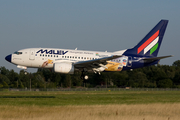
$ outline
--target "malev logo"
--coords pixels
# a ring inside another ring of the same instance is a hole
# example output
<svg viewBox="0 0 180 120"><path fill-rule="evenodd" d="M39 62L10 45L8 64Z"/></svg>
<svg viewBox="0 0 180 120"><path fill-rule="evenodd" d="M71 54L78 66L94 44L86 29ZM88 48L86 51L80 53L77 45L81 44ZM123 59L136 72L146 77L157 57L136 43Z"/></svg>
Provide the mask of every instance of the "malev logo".
<svg viewBox="0 0 180 120"><path fill-rule="evenodd" d="M59 50L50 50L44 49L46 50L41 49L35 53L39 53L39 51L42 55L44 53L49 54L53 54L60 55L64 55L69 51Z"/></svg>

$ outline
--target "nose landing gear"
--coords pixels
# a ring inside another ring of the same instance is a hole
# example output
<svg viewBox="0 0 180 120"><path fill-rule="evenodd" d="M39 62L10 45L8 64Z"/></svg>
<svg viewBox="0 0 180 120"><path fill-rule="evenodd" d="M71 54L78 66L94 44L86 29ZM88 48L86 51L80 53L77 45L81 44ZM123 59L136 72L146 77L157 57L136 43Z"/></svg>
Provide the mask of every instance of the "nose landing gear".
<svg viewBox="0 0 180 120"><path fill-rule="evenodd" d="M17 68L24 69L25 70L24 73L26 76L27 72L27 67L26 66L22 66L18 65Z"/></svg>

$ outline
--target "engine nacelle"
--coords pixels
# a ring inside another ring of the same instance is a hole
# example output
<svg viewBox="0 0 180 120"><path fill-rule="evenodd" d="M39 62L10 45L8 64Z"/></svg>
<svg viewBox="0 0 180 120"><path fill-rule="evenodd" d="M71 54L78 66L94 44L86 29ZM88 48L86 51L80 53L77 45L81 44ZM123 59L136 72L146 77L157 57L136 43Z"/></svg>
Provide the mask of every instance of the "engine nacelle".
<svg viewBox="0 0 180 120"><path fill-rule="evenodd" d="M70 74L74 74L74 65L71 63L65 62L61 62L63 63L54 63L54 72L61 73Z"/></svg>

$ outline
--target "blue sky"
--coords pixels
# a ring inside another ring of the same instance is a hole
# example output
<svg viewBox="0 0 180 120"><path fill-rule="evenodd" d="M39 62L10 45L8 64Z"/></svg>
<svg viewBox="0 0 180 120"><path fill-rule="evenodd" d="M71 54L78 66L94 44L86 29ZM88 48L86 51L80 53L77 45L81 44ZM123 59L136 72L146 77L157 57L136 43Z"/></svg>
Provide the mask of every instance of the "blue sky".
<svg viewBox="0 0 180 120"><path fill-rule="evenodd" d="M111 52L125 49L133 47L162 19L167 19L169 22L167 28L158 56L170 55L174 55L174 57L161 60L159 64L166 65L172 65L174 61L179 60L180 56L179 52L180 50L180 42L179 38L180 30L180 17L179 13L180 9L180 1L176 0L168 1L170 0L159 0L145 1L139 0L133 1L127 0L125 1L115 0L43 0L0 0L0 52L1 50L0 59L0 66L4 66L8 69L13 69L17 72L21 71L16 66L5 61L5 56L12 53L17 50L26 48L37 47L45 47L69 49L73 49L77 48L81 50L107 51ZM36 71L36 69L29 69L30 73Z"/></svg>

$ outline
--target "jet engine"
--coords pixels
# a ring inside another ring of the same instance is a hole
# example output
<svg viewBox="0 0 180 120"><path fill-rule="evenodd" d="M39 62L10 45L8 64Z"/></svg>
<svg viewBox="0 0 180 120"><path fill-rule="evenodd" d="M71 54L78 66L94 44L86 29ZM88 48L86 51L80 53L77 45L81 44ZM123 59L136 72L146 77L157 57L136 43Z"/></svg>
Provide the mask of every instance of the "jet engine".
<svg viewBox="0 0 180 120"><path fill-rule="evenodd" d="M71 63L66 62L62 62L60 63L54 63L54 72L61 73L70 74L74 74L74 65Z"/></svg>

